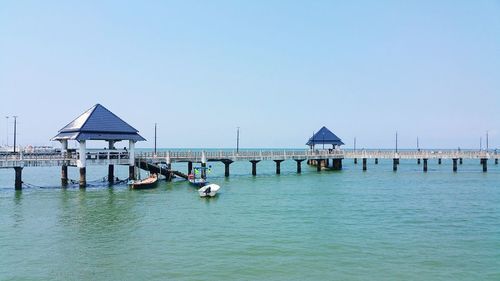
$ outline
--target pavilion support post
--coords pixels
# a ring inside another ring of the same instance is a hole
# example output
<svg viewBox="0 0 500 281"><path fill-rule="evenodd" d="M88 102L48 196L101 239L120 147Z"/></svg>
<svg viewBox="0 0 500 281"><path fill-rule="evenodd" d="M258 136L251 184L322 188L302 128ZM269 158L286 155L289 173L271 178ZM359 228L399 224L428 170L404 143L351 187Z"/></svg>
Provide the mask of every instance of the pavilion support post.
<svg viewBox="0 0 500 281"><path fill-rule="evenodd" d="M342 159L332 159L332 166L333 170L342 170Z"/></svg>
<svg viewBox="0 0 500 281"><path fill-rule="evenodd" d="M438 158L438 165L441 165L442 163L442 159L440 158Z"/></svg>
<svg viewBox="0 0 500 281"><path fill-rule="evenodd" d="M129 166L129 178L130 180L134 180L135 178L135 166Z"/></svg>
<svg viewBox="0 0 500 281"><path fill-rule="evenodd" d="M80 177L79 180L79 187L82 188L86 188L86 167L83 167L79 168Z"/></svg>
<svg viewBox="0 0 500 281"><path fill-rule="evenodd" d="M230 175L230 164L234 163L232 162L234 161L227 159L225 159L220 162L224 163L225 167L225 177L229 177Z"/></svg>
<svg viewBox="0 0 500 281"><path fill-rule="evenodd" d="M257 175L256 170L257 172L257 163L261 161L259 160L250 160L250 161L252 164L252 175L255 176Z"/></svg>
<svg viewBox="0 0 500 281"><path fill-rule="evenodd" d="M362 161L363 171L366 171L367 169L367 158L363 158Z"/></svg>
<svg viewBox="0 0 500 281"><path fill-rule="evenodd" d="M193 162L189 161L188 162L188 175L191 174L192 174L193 170Z"/></svg>
<svg viewBox="0 0 500 281"><path fill-rule="evenodd" d="M297 164L297 173L300 174L301 172L301 163L305 160L303 159L295 159L295 160Z"/></svg>
<svg viewBox="0 0 500 281"><path fill-rule="evenodd" d="M202 167L201 172L201 177L202 179L206 179L206 172L207 160L206 156L205 151L202 151L201 166Z"/></svg>
<svg viewBox="0 0 500 281"><path fill-rule="evenodd" d="M482 161L482 166L483 172L487 172L487 163L488 159L486 158L481 159Z"/></svg>
<svg viewBox="0 0 500 281"><path fill-rule="evenodd" d="M68 184L68 166L64 164L61 167L61 183L62 187L66 187Z"/></svg>
<svg viewBox="0 0 500 281"><path fill-rule="evenodd" d="M420 165L421 164L421 160L419 157L417 160L417 165Z"/></svg>
<svg viewBox="0 0 500 281"><path fill-rule="evenodd" d="M395 172L397 171L397 167L399 162L399 159L395 158L393 158L393 171Z"/></svg>
<svg viewBox="0 0 500 281"><path fill-rule="evenodd" d="M207 178L206 173L206 169L207 163L205 162L203 163L201 163L201 177L202 179L206 179Z"/></svg>
<svg viewBox="0 0 500 281"><path fill-rule="evenodd" d="M62 166L61 167L61 183L62 187L66 187L68 184L68 166L66 162L67 161L64 161ZM61 151L61 156L64 157L68 157L68 140L60 140L62 148Z"/></svg>
<svg viewBox="0 0 500 281"><path fill-rule="evenodd" d="M463 163L463 158L459 158L459 164L462 165Z"/></svg>
<svg viewBox="0 0 500 281"><path fill-rule="evenodd" d="M375 163L377 166L378 162L378 158L375 158Z"/></svg>
<svg viewBox="0 0 500 281"><path fill-rule="evenodd" d="M167 151L166 158L166 164L167 174L168 176L166 178L167 181L171 181L173 176L171 169L172 169L172 162L170 157L170 153L171 152Z"/></svg>
<svg viewBox="0 0 500 281"><path fill-rule="evenodd" d="M453 172L457 172L457 160L459 159L455 158L454 158L452 159L453 163Z"/></svg>
<svg viewBox="0 0 500 281"><path fill-rule="evenodd" d="M426 172L428 171L428 159L424 158L423 161L423 171Z"/></svg>
<svg viewBox="0 0 500 281"><path fill-rule="evenodd" d="M14 167L15 173L15 190L22 190L22 171L23 167Z"/></svg>
<svg viewBox="0 0 500 281"><path fill-rule="evenodd" d="M280 166L281 162L285 161L283 160L273 160L276 164L276 174L281 174L281 171Z"/></svg>
<svg viewBox="0 0 500 281"><path fill-rule="evenodd" d="M135 170L135 141L129 140L129 178L130 180L134 180L136 179Z"/></svg>
<svg viewBox="0 0 500 281"><path fill-rule="evenodd" d="M79 140L79 159L77 163L77 165L79 168L80 175L79 182L79 187L81 188L85 188L86 186L86 144L85 140L81 140L80 142Z"/></svg>
<svg viewBox="0 0 500 281"><path fill-rule="evenodd" d="M108 182L111 184L115 183L114 182L114 165L110 164L108 166ZM108 142L108 146L109 150L112 150L116 148L114 146L115 142L115 141L109 140ZM109 162L109 159L108 160Z"/></svg>
<svg viewBox="0 0 500 281"><path fill-rule="evenodd" d="M114 165L110 164L109 166L108 164L108 182L112 184L114 183Z"/></svg>

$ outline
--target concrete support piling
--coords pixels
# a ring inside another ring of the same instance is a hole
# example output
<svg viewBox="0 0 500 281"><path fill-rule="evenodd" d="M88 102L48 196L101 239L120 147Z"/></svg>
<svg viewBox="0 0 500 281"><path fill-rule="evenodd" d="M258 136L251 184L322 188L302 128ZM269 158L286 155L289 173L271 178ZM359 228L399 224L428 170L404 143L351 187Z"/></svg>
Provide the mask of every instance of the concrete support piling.
<svg viewBox="0 0 500 281"><path fill-rule="evenodd" d="M342 159L332 159L332 166L333 170L342 170Z"/></svg>
<svg viewBox="0 0 500 281"><path fill-rule="evenodd" d="M129 140L129 180L134 180L136 179L135 170L135 142Z"/></svg>
<svg viewBox="0 0 500 281"><path fill-rule="evenodd" d="M463 158L459 158L459 164L462 165L463 163Z"/></svg>
<svg viewBox="0 0 500 281"><path fill-rule="evenodd" d="M482 164L482 166L483 172L487 172L487 163L488 159L484 158L482 160L481 158Z"/></svg>
<svg viewBox="0 0 500 281"><path fill-rule="evenodd" d="M420 165L421 164L421 160L419 157L417 160L417 165Z"/></svg>
<svg viewBox="0 0 500 281"><path fill-rule="evenodd" d="M276 164L276 174L280 174L281 173L280 170L280 166L281 162L285 161L283 160L273 160Z"/></svg>
<svg viewBox="0 0 500 281"><path fill-rule="evenodd" d="M495 160L495 165L498 165L498 161L499 162L497 157Z"/></svg>
<svg viewBox="0 0 500 281"><path fill-rule="evenodd" d="M354 164L357 164L358 163L357 158L354 158Z"/></svg>
<svg viewBox="0 0 500 281"><path fill-rule="evenodd" d="M80 174L79 183L79 188L85 188L86 186L86 167L81 167L79 170Z"/></svg>
<svg viewBox="0 0 500 281"><path fill-rule="evenodd" d="M23 167L14 167L15 173L15 190L22 190L22 171Z"/></svg>
<svg viewBox="0 0 500 281"><path fill-rule="evenodd" d="M135 166L129 166L129 179L131 180L135 180Z"/></svg>
<svg viewBox="0 0 500 281"><path fill-rule="evenodd" d="M230 164L234 163L233 162L232 160L226 159L227 160L222 160L222 164L223 162L225 166L225 177L229 177L230 175Z"/></svg>
<svg viewBox="0 0 500 281"><path fill-rule="evenodd" d="M295 159L295 160L297 164L297 173L300 174L301 172L301 163L305 160L303 159Z"/></svg>
<svg viewBox="0 0 500 281"><path fill-rule="evenodd" d="M428 171L428 159L424 158L423 161L423 171L426 172Z"/></svg>
<svg viewBox="0 0 500 281"><path fill-rule="evenodd" d="M257 163L261 161L259 160L252 160L250 161L252 164L252 175L255 176L256 176L257 167Z"/></svg>
<svg viewBox="0 0 500 281"><path fill-rule="evenodd" d="M395 158L393 160L393 171L395 172L397 171L397 167L399 162L399 159Z"/></svg>
<svg viewBox="0 0 500 281"><path fill-rule="evenodd" d="M201 177L202 179L206 179L207 178L206 173L206 169L207 163L201 163Z"/></svg>
<svg viewBox="0 0 500 281"><path fill-rule="evenodd" d="M375 163L377 166L378 162L378 158L375 158Z"/></svg>
<svg viewBox="0 0 500 281"><path fill-rule="evenodd" d="M322 167L322 164L323 160L321 159L317 159L319 160L315 160L317 161L317 166L316 164L317 170L317 172L320 172Z"/></svg>
<svg viewBox="0 0 500 281"><path fill-rule="evenodd" d="M452 159L453 163L453 172L457 172L457 160L459 159L455 158L454 158Z"/></svg>
<svg viewBox="0 0 500 281"><path fill-rule="evenodd" d="M108 165L108 182L112 184L114 183L114 165L110 165L112 164Z"/></svg>
<svg viewBox="0 0 500 281"><path fill-rule="evenodd" d="M188 163L188 175L191 174L192 174L193 166L193 164L190 160Z"/></svg>
<svg viewBox="0 0 500 281"><path fill-rule="evenodd" d="M61 170L61 184L64 188L65 187L68 185L68 166L66 165L62 165Z"/></svg>
<svg viewBox="0 0 500 281"><path fill-rule="evenodd" d="M80 188L85 188L86 186L86 143L84 139L83 141L79 141L79 146L80 144L79 151L79 162L76 164L78 165L80 174L79 185Z"/></svg>
<svg viewBox="0 0 500 281"><path fill-rule="evenodd" d="M363 158L362 161L363 171L366 171L367 169L367 158Z"/></svg>
<svg viewBox="0 0 500 281"><path fill-rule="evenodd" d="M438 165L441 165L442 163L442 159L440 158L438 158Z"/></svg>

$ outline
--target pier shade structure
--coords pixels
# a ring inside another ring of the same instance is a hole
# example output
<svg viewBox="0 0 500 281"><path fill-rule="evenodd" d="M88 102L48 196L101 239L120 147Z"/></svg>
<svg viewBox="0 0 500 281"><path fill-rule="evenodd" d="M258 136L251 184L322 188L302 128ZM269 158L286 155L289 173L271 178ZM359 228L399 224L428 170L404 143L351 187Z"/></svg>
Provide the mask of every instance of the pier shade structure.
<svg viewBox="0 0 500 281"><path fill-rule="evenodd" d="M100 104L96 104L58 131L60 132L51 140L60 142L62 146L61 155L68 158L74 158L68 150L68 141L73 140L79 142L76 165L80 171L79 185L83 188L86 186L86 168L88 159L99 158L102 164L108 164L108 181L113 182L114 178L114 164L129 164L129 178L135 179L135 143L139 141L146 141L143 137L139 135L137 130ZM108 142L107 148L99 151L87 149L87 141L104 141ZM63 186L67 184L68 180L67 175L67 166L73 164L72 162L62 162L61 180ZM129 148L121 150L115 149L115 143L124 140L129 141ZM126 162L121 161L124 157Z"/></svg>
<svg viewBox="0 0 500 281"><path fill-rule="evenodd" d="M327 145L327 150L329 153L333 153L335 151L339 151L341 145L345 145L340 138L327 128L324 125L318 132L314 133L312 137L307 141L306 145L309 146L311 151L315 151L316 145L321 145L321 150L325 150L325 145ZM329 158L325 159L309 159L306 164L317 166L317 170L319 171L323 168L329 166ZM332 159L332 168L335 170L342 170L342 158L336 157ZM300 163L301 162L297 162L297 172L301 172ZM332 148L328 148L329 144Z"/></svg>

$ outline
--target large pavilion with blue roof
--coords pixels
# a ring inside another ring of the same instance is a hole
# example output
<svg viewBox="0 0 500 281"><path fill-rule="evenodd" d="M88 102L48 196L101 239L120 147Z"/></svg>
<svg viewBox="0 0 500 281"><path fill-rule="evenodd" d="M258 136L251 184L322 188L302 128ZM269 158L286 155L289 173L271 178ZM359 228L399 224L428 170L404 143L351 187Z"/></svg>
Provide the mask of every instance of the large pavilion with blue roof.
<svg viewBox="0 0 500 281"><path fill-rule="evenodd" d="M80 187L85 187L86 183L86 142L92 140L97 140L108 141L108 150L115 150L114 143L128 139L129 143L128 158L129 156L129 178L134 178L135 152L135 143L138 141L146 141L143 137L139 135L137 130L100 104L96 104L60 130L56 136L51 139L54 141L60 141L62 145L62 153L68 153L68 140L76 140L79 144L79 159L76 164L80 169ZM62 179L63 185L67 184L67 166L62 166ZM111 183L114 178L113 165L110 164L108 171L108 179Z"/></svg>
<svg viewBox="0 0 500 281"><path fill-rule="evenodd" d="M339 146L344 144L340 138L338 137L332 132L327 128L324 125L318 132L314 133L312 137L310 138L306 144L306 145L310 146L311 149L314 149L315 145L323 145L323 150L325 144L330 145L332 145L332 149L334 149Z"/></svg>

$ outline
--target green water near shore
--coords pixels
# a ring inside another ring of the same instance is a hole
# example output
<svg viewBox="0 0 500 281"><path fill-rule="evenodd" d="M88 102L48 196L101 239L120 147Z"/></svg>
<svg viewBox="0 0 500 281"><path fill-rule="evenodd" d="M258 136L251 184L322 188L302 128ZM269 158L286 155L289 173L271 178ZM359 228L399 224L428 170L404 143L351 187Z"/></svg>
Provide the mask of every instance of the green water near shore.
<svg viewBox="0 0 500 281"><path fill-rule="evenodd" d="M282 175L274 175L274 161L258 163L258 177L251 177L251 163L237 161L231 165L231 178L223 178L224 167L219 163L214 164L211 180L222 186L219 197L207 200L199 198L195 189L185 182L163 182L154 190L136 191L124 186L107 187L96 180L87 190L58 188L60 168L24 168L23 181L43 188L32 187L16 193L12 188L14 173L12 169L0 170L0 280L500 280L500 167L490 164L488 173L482 173L478 161L465 161L454 174L450 163L429 163L429 173L423 173L415 161L402 161L397 173L392 172L392 160L381 160L378 166L370 161L367 172L361 172L361 165L354 165L351 160L344 160L344 170L318 172L303 164L303 174L295 174L295 161L282 162ZM87 178L91 181L105 176L106 167L89 167ZM126 178L127 167L117 167L116 176ZM76 178L77 170L70 168L70 178ZM185 164L175 164L178 169L185 170Z"/></svg>

